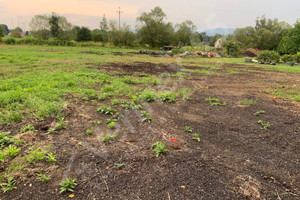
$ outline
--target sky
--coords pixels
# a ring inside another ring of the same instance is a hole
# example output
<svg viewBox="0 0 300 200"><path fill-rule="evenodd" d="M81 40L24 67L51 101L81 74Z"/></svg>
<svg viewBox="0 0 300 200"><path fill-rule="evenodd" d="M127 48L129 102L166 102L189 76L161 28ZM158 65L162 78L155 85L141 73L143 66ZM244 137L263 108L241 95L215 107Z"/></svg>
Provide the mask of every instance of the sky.
<svg viewBox="0 0 300 200"><path fill-rule="evenodd" d="M148 12L156 6L160 6L167 16L167 20L174 24L182 22L186 20L191 20L196 24L199 31L216 28L233 28L249 26L254 26L256 17L264 15L268 18L277 18L281 21L285 21L293 25L300 16L300 0L216 0L125 0L35 0L0 0L0 24L7 24L11 29L18 26L28 31L31 18L35 15L42 14L49 14L53 12L66 17L68 21L75 25L86 26L92 29L98 28L101 19L104 14L108 20L118 20L118 15L117 11L119 6L123 12L121 15L121 23L127 23L134 29L136 18L144 12Z"/></svg>

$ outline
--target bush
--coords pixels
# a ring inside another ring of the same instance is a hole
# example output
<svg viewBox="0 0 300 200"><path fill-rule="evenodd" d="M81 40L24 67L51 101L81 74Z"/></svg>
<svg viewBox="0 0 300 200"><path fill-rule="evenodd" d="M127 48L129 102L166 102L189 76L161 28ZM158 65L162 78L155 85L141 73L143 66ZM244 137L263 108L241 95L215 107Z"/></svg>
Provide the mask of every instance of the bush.
<svg viewBox="0 0 300 200"><path fill-rule="evenodd" d="M295 61L294 60L294 56L290 55L291 54L286 54L282 56L281 59L284 63L291 62Z"/></svg>
<svg viewBox="0 0 300 200"><path fill-rule="evenodd" d="M259 62L267 64L275 64L279 62L280 56L277 52L273 51L264 51L260 53L257 58Z"/></svg>
<svg viewBox="0 0 300 200"><path fill-rule="evenodd" d="M4 42L6 43L4 44L10 45L11 44L15 44L16 42L16 40L15 39L11 37L6 37L8 38L5 38Z"/></svg>

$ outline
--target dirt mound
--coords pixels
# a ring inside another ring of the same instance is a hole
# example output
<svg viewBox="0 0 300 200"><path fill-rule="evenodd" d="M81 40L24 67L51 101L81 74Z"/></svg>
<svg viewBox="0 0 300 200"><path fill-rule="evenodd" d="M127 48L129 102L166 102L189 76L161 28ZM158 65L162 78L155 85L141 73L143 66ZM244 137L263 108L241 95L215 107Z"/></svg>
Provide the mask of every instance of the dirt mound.
<svg viewBox="0 0 300 200"><path fill-rule="evenodd" d="M260 51L256 49L250 48L249 49L241 51L241 52L244 56L251 57L257 57L259 55Z"/></svg>

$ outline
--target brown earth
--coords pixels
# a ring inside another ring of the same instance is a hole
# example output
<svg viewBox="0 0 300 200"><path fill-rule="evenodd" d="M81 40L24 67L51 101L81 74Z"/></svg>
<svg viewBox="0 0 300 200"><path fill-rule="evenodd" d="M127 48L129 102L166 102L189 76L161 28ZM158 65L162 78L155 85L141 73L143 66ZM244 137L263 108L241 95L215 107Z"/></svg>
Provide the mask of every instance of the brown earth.
<svg viewBox="0 0 300 200"><path fill-rule="evenodd" d="M118 135L118 140L106 145L100 140L108 131L104 122L101 126L92 125L92 120L99 119L105 122L108 117L95 112L98 105L108 105L109 101L93 103L87 103L73 96L67 98L68 104L65 109L65 115L70 127L52 135L45 135L46 131L55 123L55 119L48 119L43 122L32 122L38 130L37 134L30 132L22 135L22 139L31 144L51 145L51 151L58 155L56 164L51 165L45 162L30 165L25 176L21 174L16 177L18 189L6 194L0 194L0 199L71 199L68 194L59 194L59 183L65 178L75 178L77 182L73 199L170 199L174 200L193 199L295 199L300 199L300 138L300 103L293 103L280 98L275 98L265 93L265 88L272 87L272 83L286 84L288 87L299 83L299 76L258 67L224 64L220 71L224 72L228 69L252 69L256 72L243 71L239 73L219 73L204 75L193 72L183 78L172 77L172 82L168 85L154 87L156 91L174 88L188 88L196 90L189 101L180 100L175 103L162 103L158 101L142 105L154 119L150 124L141 122L140 111L126 110L116 107L122 114L115 131ZM157 75L164 73L175 73L184 68L179 66L158 65L151 63L136 63L132 65L115 64L108 66L99 66L99 70L125 72L129 75L139 72ZM157 141L162 141L170 151L156 159L150 145ZM204 100L209 97L215 97L227 102L227 106L212 106ZM47 184L36 180L36 172L50 173L52 178ZM200 133L201 142L194 141L191 134L183 132L185 126L191 126L195 133ZM242 106L239 101L246 98L257 99L257 103L248 107ZM269 131L262 130L260 125L256 123L259 119L272 123ZM15 132L28 121L23 123L0 128ZM85 131L92 126L95 132L90 136L86 136ZM264 110L266 114L259 116L253 115L257 110ZM124 163L124 167L117 169L116 163ZM186 70L200 67L187 66ZM177 139L176 143L172 142L171 138Z"/></svg>

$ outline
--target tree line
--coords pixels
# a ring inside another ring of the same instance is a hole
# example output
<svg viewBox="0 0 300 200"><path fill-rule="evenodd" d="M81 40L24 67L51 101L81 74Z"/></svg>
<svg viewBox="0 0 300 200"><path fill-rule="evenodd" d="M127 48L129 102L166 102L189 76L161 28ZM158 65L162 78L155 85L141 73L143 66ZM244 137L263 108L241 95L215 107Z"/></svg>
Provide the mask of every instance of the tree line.
<svg viewBox="0 0 300 200"><path fill-rule="evenodd" d="M144 12L137 18L134 32L130 26L125 23L119 27L116 21L108 21L104 15L101 21L98 29L91 30L86 27L73 26L65 17L53 13L50 15L37 15L33 17L29 25L30 31L26 34L41 40L47 40L51 39L65 41L76 41L81 42L90 41L106 43L110 43L116 46L126 46L130 47L139 46L148 46L152 48L158 48L166 45L181 46L195 46L201 44L213 46L216 40L222 37L222 45L228 54L242 49L253 48L263 50L275 50L282 54L293 54L300 51L300 21L297 21L293 27L286 22L280 21L277 19L269 19L264 16L257 18L255 27L250 26L243 28L237 28L233 34L224 36L219 35L209 36L204 32L199 33L195 24L189 20L174 25L167 21L167 16L160 7L156 7L149 12ZM5 24L0 27L0 37L11 32ZM13 37L20 37L20 28L13 29L10 35Z"/></svg>

